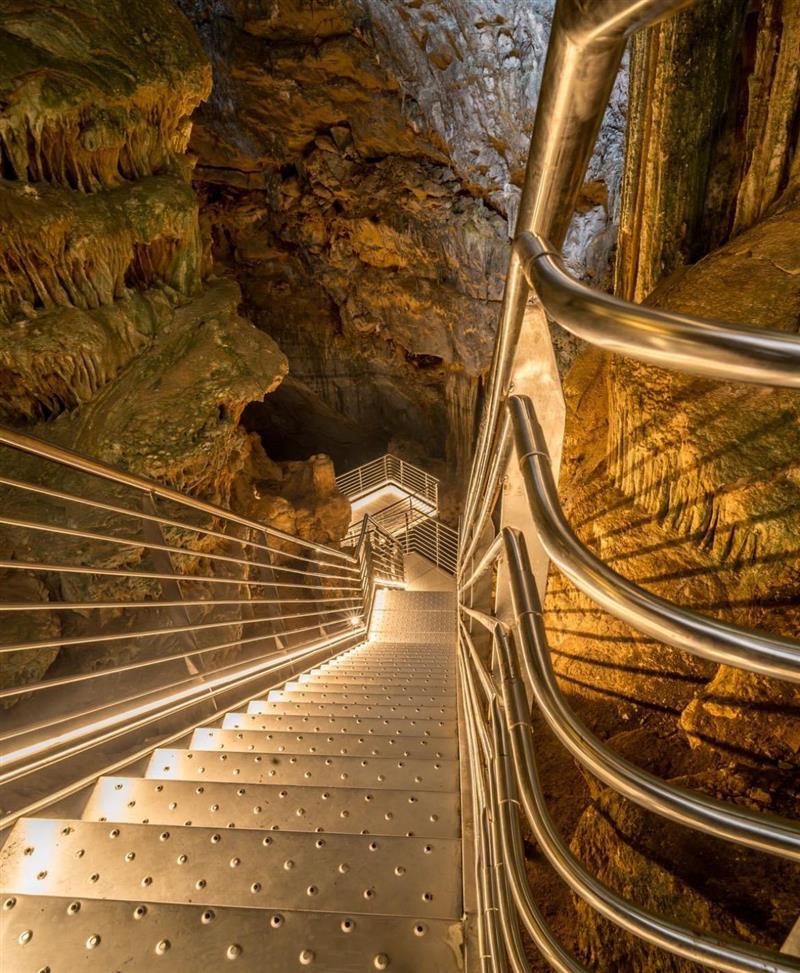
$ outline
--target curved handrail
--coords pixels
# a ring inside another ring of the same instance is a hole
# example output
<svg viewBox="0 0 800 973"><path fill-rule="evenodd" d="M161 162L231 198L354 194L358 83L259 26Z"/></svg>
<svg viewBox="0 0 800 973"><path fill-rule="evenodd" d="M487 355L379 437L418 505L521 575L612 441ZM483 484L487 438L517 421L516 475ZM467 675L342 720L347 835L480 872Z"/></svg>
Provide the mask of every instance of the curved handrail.
<svg viewBox="0 0 800 973"><path fill-rule="evenodd" d="M640 587L611 569L580 541L564 516L550 464L546 442L531 402L527 397L510 396L508 406L512 416L517 453L526 489L531 514L541 542L549 557L570 580L596 603L635 628L654 638L699 657L788 681L800 682L800 643L791 639L739 627L686 609Z"/></svg>
<svg viewBox="0 0 800 973"><path fill-rule="evenodd" d="M511 652L508 669L504 672L500 689L504 718L500 713L500 706L496 693L488 701L490 717L488 721L495 751L502 754L507 752L503 741L509 738L511 746L511 762L522 808L542 852L559 875L577 895L614 924L639 938L673 954L725 973L799 973L800 961L764 948L693 930L655 914L626 899L592 875L567 845L550 815L538 773L531 723L527 716L525 699L514 656Z"/></svg>
<svg viewBox="0 0 800 973"><path fill-rule="evenodd" d="M575 714L562 697L550 659L538 594L534 585L524 537L517 531L505 528L499 536L507 562L519 649L531 691L540 710L558 738L575 759L613 789L643 807L679 823L731 841L800 863L800 824L778 816L752 811L664 781L628 761L602 742ZM504 672L511 664L511 653L503 624L492 617L462 605L462 612L483 624L492 633L499 667ZM476 658L468 634L465 630L461 635L471 657ZM494 555L499 557L501 545L494 545ZM484 562L485 571L490 562Z"/></svg>
<svg viewBox="0 0 800 973"><path fill-rule="evenodd" d="M504 530L505 552L509 563L512 599L523 650L520 654L527 671L529 682L541 711L561 741L571 753L593 773L616 790L648 809L674 820L706 832L795 861L800 861L800 823L766 813L756 812L665 782L628 761L602 742L571 710L560 691L550 657L538 593L530 580L530 566L524 538L518 531Z"/></svg>
<svg viewBox="0 0 800 973"><path fill-rule="evenodd" d="M558 0L555 9L514 234L515 238L528 230L540 234L556 247L562 247L629 36L691 4L697 0L567 0ZM487 490L488 469L514 365L515 352L530 291L517 250L512 247L485 400L481 417L464 512L464 524L472 524L475 508Z"/></svg>
<svg viewBox="0 0 800 973"><path fill-rule="evenodd" d="M628 302L583 284L567 271L562 255L554 250L542 236L524 231L513 243L523 265L523 272L547 311L558 323L572 333L596 346L652 364L717 379L800 389L800 336L767 329L704 319Z"/></svg>

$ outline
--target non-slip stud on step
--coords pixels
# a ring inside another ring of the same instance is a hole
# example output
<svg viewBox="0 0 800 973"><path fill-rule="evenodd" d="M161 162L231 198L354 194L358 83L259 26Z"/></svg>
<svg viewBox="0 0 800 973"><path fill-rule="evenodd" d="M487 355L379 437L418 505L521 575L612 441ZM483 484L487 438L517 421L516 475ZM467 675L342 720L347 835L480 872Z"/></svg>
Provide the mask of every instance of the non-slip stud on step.
<svg viewBox="0 0 800 973"><path fill-rule="evenodd" d="M405 737L345 734L301 733L268 733L260 731L226 730L218 728L199 728L193 733L189 749L226 752L313 754L328 756L385 757L389 758L412 757L439 760L458 759L457 739L451 738Z"/></svg>
<svg viewBox="0 0 800 973"><path fill-rule="evenodd" d="M20 895L6 897L0 952L11 973L48 970L56 973L154 973L162 968L172 973L231 970L237 973L303 973L315 970L340 973L371 973L377 969L388 969L392 973L457 973L462 970L459 923L421 917L363 916L278 910L265 914L259 910L164 903Z"/></svg>
<svg viewBox="0 0 800 973"><path fill-rule="evenodd" d="M80 820L29 819L18 822L0 854L7 889L0 947L10 973L123 973L195 973L199 969L286 973L310 969L328 973L362 973L387 969L396 973L455 973L463 970L460 790L455 651L455 603L451 593L378 591L373 638L296 677L290 683L192 733L189 749L168 747L155 750L143 777L103 777L94 786Z"/></svg>
<svg viewBox="0 0 800 973"><path fill-rule="evenodd" d="M404 736L419 737L455 736L457 730L453 721L399 718L394 719L340 717L296 716L244 713L228 713L223 719L223 727L227 729L253 729L271 731L332 733Z"/></svg>
<svg viewBox="0 0 800 973"><path fill-rule="evenodd" d="M104 777L97 783L82 814L83 820L159 824L174 827L215 827L326 833L406 835L425 837L456 838L459 832L458 794L445 792L331 788L207 782L116 777Z"/></svg>
<svg viewBox="0 0 800 973"><path fill-rule="evenodd" d="M190 827L171 830L161 826L49 819L24 819L17 823L0 855L7 889L33 894L98 899L124 899L134 902L170 902L175 903L369 915L387 914L426 918L457 918L460 914L460 890L452 880L460 865L460 842L448 839L281 832Z"/></svg>
<svg viewBox="0 0 800 973"><path fill-rule="evenodd" d="M303 701L299 702L285 701L253 700L248 704L247 711L256 714L263 714L315 716L352 716L356 718L374 718L378 716L413 719L456 719L455 707L449 707L395 703L376 704L358 703L349 704L328 702L320 703Z"/></svg>
<svg viewBox="0 0 800 973"><path fill-rule="evenodd" d="M274 754L260 754L240 752L220 753L163 748L155 750L144 773L147 779L204 781L209 780L291 786L344 787L403 790L456 791L458 787L458 762L453 760L431 761L426 759Z"/></svg>

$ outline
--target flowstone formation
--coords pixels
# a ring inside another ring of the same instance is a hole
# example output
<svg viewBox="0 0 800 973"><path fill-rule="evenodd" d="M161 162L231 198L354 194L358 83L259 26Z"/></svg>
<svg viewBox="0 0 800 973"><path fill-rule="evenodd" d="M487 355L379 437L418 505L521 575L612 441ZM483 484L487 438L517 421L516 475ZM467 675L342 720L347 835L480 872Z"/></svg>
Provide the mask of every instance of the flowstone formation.
<svg viewBox="0 0 800 973"><path fill-rule="evenodd" d="M265 461L262 448L239 423L245 406L277 388L287 371L286 357L274 340L240 314L241 292L235 281L209 276L187 150L193 109L211 92L211 69L194 30L170 0L64 0L56 6L36 0L10 0L0 11L0 308L0 422L213 501L251 511L257 496L257 467ZM337 541L348 525L347 505L332 486L307 475L276 519L304 525L305 535ZM74 580L63 582L13 571L2 582L13 589L11 600L91 600L93 594L120 601L133 595L134 584ZM17 616L17 631L5 631L6 641L53 639L63 632L78 635L93 619L55 612ZM4 559L51 561L60 553L70 560L66 545L36 533L7 530L0 541ZM86 487L65 470L3 450L3 472L64 490ZM39 679L54 663L58 648L4 656L2 686ZM3 509L47 520L48 509L4 488ZM113 646L103 653L73 653L78 668L134 657ZM98 518L90 523L71 507L58 516L83 529L109 527ZM270 481L275 488L298 479L297 471L276 468ZM143 551L133 548L120 561L129 568L146 561ZM93 554L110 567L119 567L104 547ZM159 598L158 584L139 595Z"/></svg>
<svg viewBox="0 0 800 973"><path fill-rule="evenodd" d="M199 158L194 177L203 200L202 219L211 226L213 266L232 270L241 285L249 318L279 342L291 362L290 376L277 393L247 415L248 427L287 443L287 452L324 448L351 464L372 457L395 437L424 444L430 459L446 456L453 471L467 468L479 385L488 368L508 255L509 222L515 217L552 11L551 0L523 4L502 0L479 5L463 0L411 3L401 0L294 0L278 4L262 0L178 0L198 28L215 70L212 97L195 113L192 146ZM601 279L607 272L621 167L625 78L623 74L606 121L569 245L571 259L580 274ZM301 427L295 418L298 408L308 417Z"/></svg>
<svg viewBox="0 0 800 973"><path fill-rule="evenodd" d="M747 627L797 638L800 628L800 398L794 391L700 379L592 350L580 355L566 378L567 423L559 488L567 517L583 541L617 572L667 599ZM616 281L621 295L675 311L797 333L800 302L800 186L795 119L800 97L800 74L786 64L800 37L796 5L734 3L711 0L637 38L633 56L632 115ZM797 817L800 806L800 694L794 686L703 660L644 636L604 612L555 571L548 586L545 612L554 665L572 705L624 757L675 783L757 810ZM797 867L676 826L638 809L586 773L573 792L585 788L585 811L568 819L573 849L605 882L645 907L683 920L687 925L779 947L796 919L800 876ZM576 900L574 944L583 958L601 967L688 973L698 966L665 956L624 934ZM549 874L535 854L530 864L535 879L547 883ZM687 104L703 102L703 111L687 111ZM687 157L687 144L704 147Z"/></svg>

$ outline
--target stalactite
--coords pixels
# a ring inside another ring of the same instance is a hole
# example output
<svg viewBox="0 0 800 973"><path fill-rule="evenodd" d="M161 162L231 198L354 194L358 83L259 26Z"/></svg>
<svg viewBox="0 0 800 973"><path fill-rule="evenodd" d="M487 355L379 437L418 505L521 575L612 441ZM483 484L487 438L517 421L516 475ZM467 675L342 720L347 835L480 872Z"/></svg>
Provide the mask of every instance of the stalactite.
<svg viewBox="0 0 800 973"><path fill-rule="evenodd" d="M445 397L448 421L447 458L454 466L459 476L469 470L475 426L478 380L461 371L450 370L445 381Z"/></svg>

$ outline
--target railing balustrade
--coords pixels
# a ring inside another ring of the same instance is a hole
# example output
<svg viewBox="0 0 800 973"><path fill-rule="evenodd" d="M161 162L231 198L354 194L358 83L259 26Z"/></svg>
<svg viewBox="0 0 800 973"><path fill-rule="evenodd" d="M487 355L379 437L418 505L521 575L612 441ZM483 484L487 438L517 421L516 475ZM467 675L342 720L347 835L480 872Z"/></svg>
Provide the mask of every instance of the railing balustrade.
<svg viewBox="0 0 800 973"><path fill-rule="evenodd" d="M619 756L578 719L563 696L550 661L539 596L522 531L530 529L558 569L598 605L654 639L713 661L792 682L800 682L800 642L746 629L699 614L650 593L613 571L579 540L562 514L546 441L529 397L511 393L524 310L532 288L552 318L572 333L600 347L664 367L720 379L800 388L800 337L632 305L579 283L565 269L560 250L628 36L690 4L691 0L557 0L496 342L462 523L459 559L460 671L473 802L474 836L471 849L475 881L477 957L468 957L467 969L524 971L529 968L521 936L523 927L551 967L561 973L587 973L587 968L559 944L534 901L526 876L520 816L526 821L542 853L574 893L619 928L672 955L729 973L798 973L800 961L792 956L689 928L671 918L651 913L599 881L572 853L551 818L538 776L529 698L571 756L612 789L657 815L734 843L800 862L800 828L797 821L759 813L665 782ZM510 474L522 477L528 506L520 522L494 530L504 482ZM492 653L477 648L479 632L488 632ZM511 602L512 611L499 618L493 606Z"/></svg>
<svg viewBox="0 0 800 973"><path fill-rule="evenodd" d="M0 724L4 755L0 783L0 828L82 788L106 771L109 756L123 758L154 733L200 725L247 692L249 696L308 665L365 638L376 584L403 581L403 551L396 539L376 529L363 530L348 552L299 538L155 483L9 429L0 429L2 570L8 594L0 604L0 664L6 676L0 687L0 705L7 707ZM30 797L50 793L45 802Z"/></svg>
<svg viewBox="0 0 800 973"><path fill-rule="evenodd" d="M432 508L428 512L434 514L438 511L438 479L420 468L391 454L384 455L340 475L336 479L338 490L353 501L369 493L388 486L395 486L418 497Z"/></svg>

